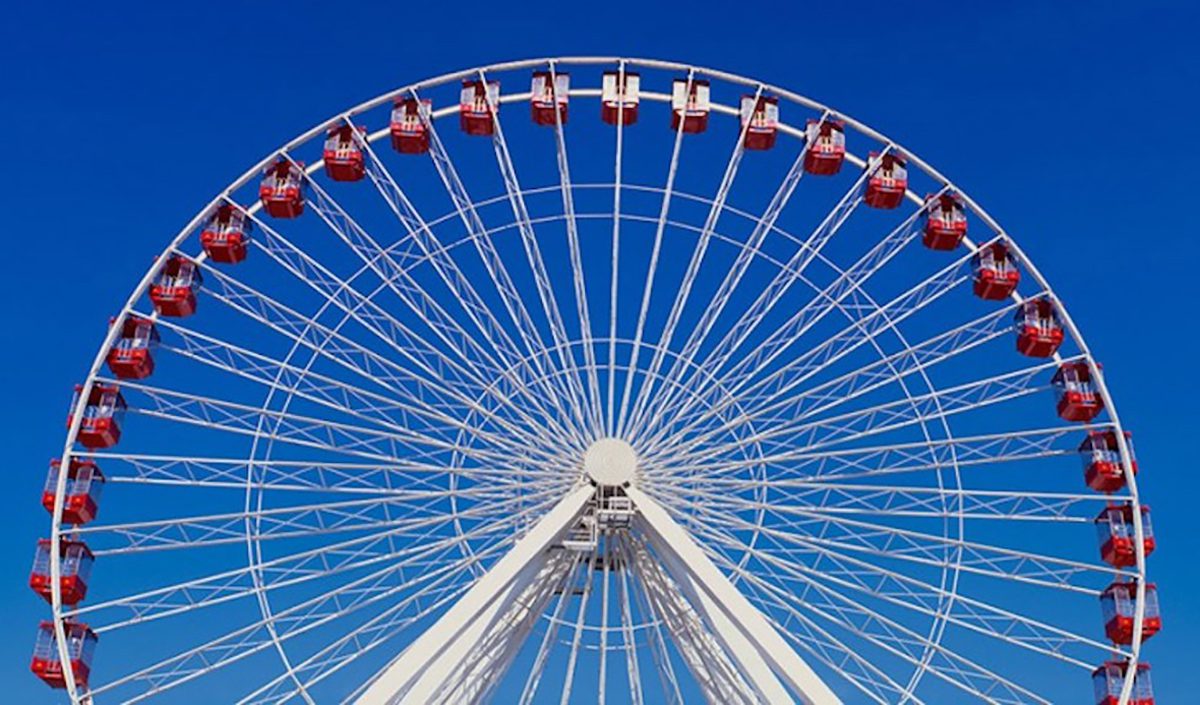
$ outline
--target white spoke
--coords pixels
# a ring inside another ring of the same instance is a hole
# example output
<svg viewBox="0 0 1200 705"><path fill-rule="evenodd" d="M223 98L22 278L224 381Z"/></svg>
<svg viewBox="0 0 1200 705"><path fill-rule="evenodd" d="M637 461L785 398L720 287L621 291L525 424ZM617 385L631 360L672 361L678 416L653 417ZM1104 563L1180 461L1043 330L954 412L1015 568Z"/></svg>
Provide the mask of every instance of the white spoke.
<svg viewBox="0 0 1200 705"><path fill-rule="evenodd" d="M440 139L432 121L424 121L430 140L430 154L441 179L456 208L463 223L472 236L472 241L477 250L510 318L516 326L524 345L530 356L530 362L538 371L538 376L548 376L547 364L550 360L543 360L539 354L543 347L540 336L521 295L508 272L503 260L490 238L480 236L487 231L450 157ZM570 397L569 389L564 386L559 390ZM563 407L559 410L565 419L570 419ZM414 90L413 97L419 98Z"/></svg>
<svg viewBox="0 0 1200 705"><path fill-rule="evenodd" d="M522 369L547 395L546 399L538 399L529 393L526 397L544 410L546 420L560 430L559 421L544 407L548 403L554 406L555 391L548 388L544 379L516 348L511 338L476 289L444 247L432 229L398 185L384 163L376 154L368 142L364 140L363 147L368 159L366 172L389 207L410 235L410 240L428 260L444 284L457 296L459 304L498 358L502 359L506 368L506 376L516 374L513 370Z"/></svg>
<svg viewBox="0 0 1200 705"><path fill-rule="evenodd" d="M681 120L675 132L674 142L665 181L652 252L650 256L645 282L643 288L634 341L631 350L631 358L625 378L616 429L616 436L625 435L627 415L629 411L630 395L638 367L639 357L661 252L663 237L667 222L683 139L683 124ZM693 76L689 71L689 86Z"/></svg>
<svg viewBox="0 0 1200 705"><path fill-rule="evenodd" d="M1128 705L1147 666L1142 642L1161 626L1149 555L1156 545L1131 443L1098 362L1054 289L1018 243L973 199L907 148L836 110L773 84L672 61L600 57L544 57L472 68L406 85L343 111L275 149L219 193L168 242L114 316L71 406L64 440L40 497L51 518L29 584L51 607L39 630L32 671L75 704L226 699L244 705L391 705L402 702L624 702L839 705L841 698L905 705L976 701L1008 705L1077 701L1094 683Z"/></svg>
<svg viewBox="0 0 1200 705"><path fill-rule="evenodd" d="M729 159L688 265L659 338L659 342L649 368L646 380L641 386L633 408L630 435L636 435L640 419L664 360L664 351L670 348L675 333L703 262L714 230L721 215L744 153L744 142L749 123L742 127ZM690 73L685 87L690 95L694 77ZM760 85L753 96L756 103L763 92ZM665 208L661 218L667 217Z"/></svg>
<svg viewBox="0 0 1200 705"><path fill-rule="evenodd" d="M527 260L534 277L535 287L550 328L553 345L557 350L563 372L578 371L568 349L568 337L552 286L531 221L501 123L498 105L489 104L494 131L492 142L498 165L503 176L511 208L519 229ZM579 375L573 373L566 376L566 386L573 405L573 419L587 419L591 415L586 406L586 398ZM482 70L479 74L479 79L486 87L488 79Z"/></svg>

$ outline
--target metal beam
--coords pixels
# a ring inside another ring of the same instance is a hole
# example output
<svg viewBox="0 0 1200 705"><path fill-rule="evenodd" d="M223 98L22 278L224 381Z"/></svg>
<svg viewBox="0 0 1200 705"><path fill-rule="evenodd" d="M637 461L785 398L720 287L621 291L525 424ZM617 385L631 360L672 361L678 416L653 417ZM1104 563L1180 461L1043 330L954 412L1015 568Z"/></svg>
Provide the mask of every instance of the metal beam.
<svg viewBox="0 0 1200 705"><path fill-rule="evenodd" d="M793 695L807 705L840 705L841 701L791 647L771 624L721 572L685 530L655 501L633 486L625 490L637 510L637 526L647 537L676 582L696 593L691 603L705 617L709 627L742 667L744 676L753 683L765 701L773 704L794 702ZM790 696L780 680L793 692Z"/></svg>
<svg viewBox="0 0 1200 705"><path fill-rule="evenodd" d="M547 551L571 525L594 495L594 486L582 485L574 490L556 505L447 612L410 645L356 700L356 705L396 705L400 703L427 703L445 687L462 662L463 657L486 639L495 621L503 612L505 595L520 594L545 563Z"/></svg>

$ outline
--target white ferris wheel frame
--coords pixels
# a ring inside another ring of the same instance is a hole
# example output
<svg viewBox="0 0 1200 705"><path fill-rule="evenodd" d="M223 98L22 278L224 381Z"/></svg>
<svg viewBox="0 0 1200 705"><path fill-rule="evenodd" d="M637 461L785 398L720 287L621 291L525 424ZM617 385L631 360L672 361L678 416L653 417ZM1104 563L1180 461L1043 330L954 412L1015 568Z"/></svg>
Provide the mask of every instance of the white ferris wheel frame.
<svg viewBox="0 0 1200 705"><path fill-rule="evenodd" d="M249 183L278 158L291 159L288 152L339 125L354 125L354 116L433 87L465 79L485 79L491 73L529 69L547 69L553 72L557 66L600 65L623 71L640 67L685 73L689 77L701 75L751 89L758 96L766 92L830 118L843 121L847 127L891 149L903 153L910 164L959 195L967 208L1005 242L1043 292L1054 295L1047 281L1010 235L973 199L912 152L856 120L821 103L781 87L726 72L682 63L649 59L614 57L562 57L532 59L494 64L451 73L404 86L360 104L321 123L264 157L198 211L163 251L163 257L177 251L217 206L232 202L231 194ZM1132 456L1116 407L1101 371L1065 306L1057 307L1058 316L1085 360L1113 427L1132 511L1137 590L1133 626L1134 641L1125 654L1129 662L1120 699L1122 705L1130 700L1141 647L1146 598L1146 561L1143 524L1136 477L1132 470ZM64 627L66 618L59 579L62 573L59 547L69 529L61 524L68 473L58 473L50 539L50 585L54 627L60 663L72 705L90 705L90 697L76 688ZM100 345L74 407L61 455L61 467L68 467L72 457L85 454L74 447L90 390L99 381L107 353L118 337L122 321L132 313L158 271L152 266L133 290ZM631 491L652 517L661 512L652 498L635 489ZM530 92L502 94L500 104L528 102ZM600 97L599 88L570 88L568 97ZM457 104L435 110L428 118L429 122L458 113ZM670 103L672 95L641 90L641 99ZM740 108L712 102L711 112L737 116ZM779 121L779 132L803 139L804 130ZM621 152L618 145L615 188L618 200L621 189ZM846 160L865 169L866 160L847 151ZM367 135L368 145L387 135L387 128ZM318 160L304 168L309 176L323 167ZM910 190L904 195L908 201L921 205L923 200ZM260 202L244 208L250 216L262 208ZM571 188L565 173L560 172L568 199ZM970 252L977 251L977 245L969 239L963 240ZM613 427L613 407L610 403L608 427ZM658 524L655 529L670 531L670 525ZM666 224L666 212L660 216L659 228ZM720 211L723 197L720 193L715 210ZM1013 292L1012 301L1021 303L1020 294ZM559 141L562 137L561 122L556 126ZM616 335L609 335L610 344L615 344ZM818 698L812 702L837 702ZM616 130L620 145L621 125ZM203 252L194 259L203 262ZM1062 362L1058 352L1053 361Z"/></svg>

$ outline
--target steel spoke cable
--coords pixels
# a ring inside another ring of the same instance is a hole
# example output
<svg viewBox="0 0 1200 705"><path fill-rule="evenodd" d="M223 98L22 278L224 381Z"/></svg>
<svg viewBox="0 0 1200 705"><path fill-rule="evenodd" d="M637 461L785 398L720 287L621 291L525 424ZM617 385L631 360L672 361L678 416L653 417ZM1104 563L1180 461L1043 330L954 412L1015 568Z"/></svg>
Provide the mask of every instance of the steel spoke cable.
<svg viewBox="0 0 1200 705"><path fill-rule="evenodd" d="M620 437L625 435L627 415L635 372L638 368L638 358L644 334L648 312L656 278L664 233L666 227L682 144L684 121L680 120L675 132L674 141L662 195L658 221L642 294L630 362L628 366L630 373L625 377L616 428L615 436ZM689 85L693 75L689 73Z"/></svg>
<svg viewBox="0 0 1200 705"><path fill-rule="evenodd" d="M523 299L511 278L502 258L489 238L480 236L487 230L454 165L439 136L433 121L422 117L423 123L429 135L430 155L449 196L453 201L463 225L472 236L471 240L482 261L510 319L514 324L531 360L537 365L541 362L537 355L538 351L544 347L541 337L526 307ZM558 388L558 394L550 393L547 398L555 401L570 398L570 390L564 386ZM570 424L573 420L562 406L557 407L564 422ZM540 377L546 375L549 370L539 365L536 375ZM420 97L415 90L411 92L413 98L419 101ZM572 435L577 435L580 431L576 424Z"/></svg>

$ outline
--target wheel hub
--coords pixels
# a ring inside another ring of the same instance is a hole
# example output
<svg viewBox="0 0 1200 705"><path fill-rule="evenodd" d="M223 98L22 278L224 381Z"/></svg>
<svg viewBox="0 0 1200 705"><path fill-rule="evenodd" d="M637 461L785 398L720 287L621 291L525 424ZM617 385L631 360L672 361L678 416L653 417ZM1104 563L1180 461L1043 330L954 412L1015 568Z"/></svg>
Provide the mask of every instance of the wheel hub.
<svg viewBox="0 0 1200 705"><path fill-rule="evenodd" d="M634 482L637 468L637 454L631 445L623 440L615 438L603 438L592 443L585 452L583 466L585 475L598 486L622 486Z"/></svg>

